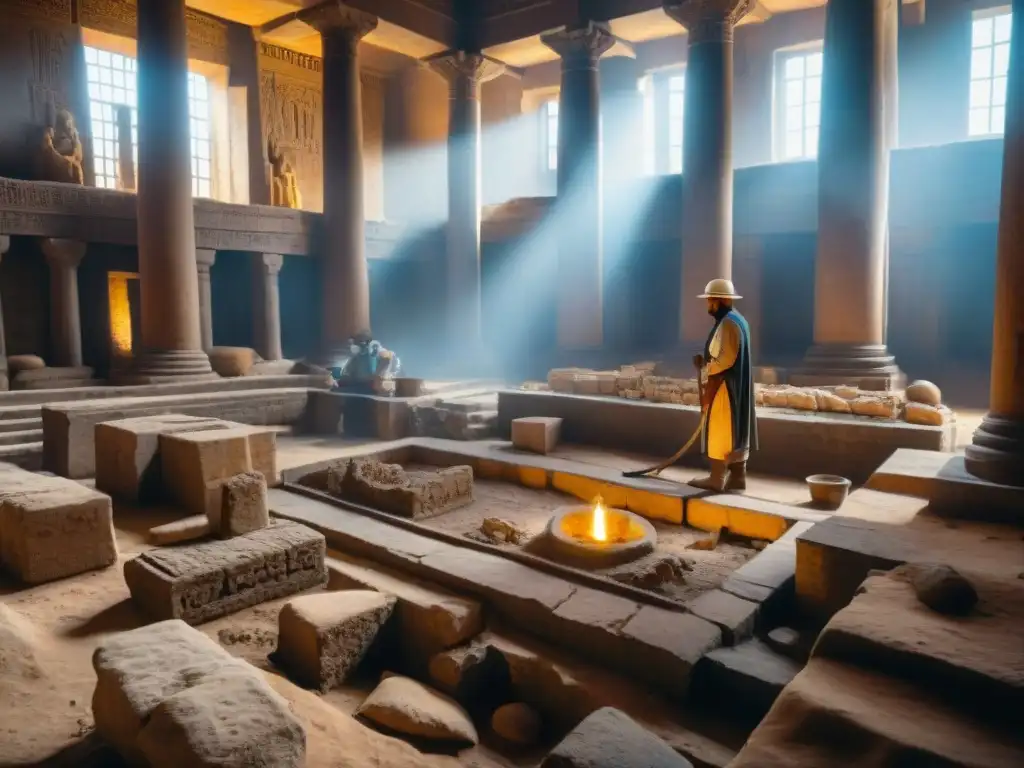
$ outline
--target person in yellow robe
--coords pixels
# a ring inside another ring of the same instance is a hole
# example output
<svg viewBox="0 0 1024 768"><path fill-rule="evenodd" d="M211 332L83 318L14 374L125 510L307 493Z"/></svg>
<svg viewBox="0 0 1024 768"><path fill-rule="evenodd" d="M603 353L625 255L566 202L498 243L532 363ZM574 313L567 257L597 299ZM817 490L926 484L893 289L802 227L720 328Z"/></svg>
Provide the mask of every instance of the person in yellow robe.
<svg viewBox="0 0 1024 768"><path fill-rule="evenodd" d="M702 353L694 357L694 363L700 369L704 395L702 406L707 412L707 421L702 437L702 450L707 456L712 471L708 477L690 481L690 485L717 492L746 490L746 469L750 451L757 449L757 435L752 367L750 353L750 334L748 322L734 307L734 302L742 297L737 294L731 280L717 279L708 283L704 293L697 297L707 300L708 313L716 320Z"/></svg>

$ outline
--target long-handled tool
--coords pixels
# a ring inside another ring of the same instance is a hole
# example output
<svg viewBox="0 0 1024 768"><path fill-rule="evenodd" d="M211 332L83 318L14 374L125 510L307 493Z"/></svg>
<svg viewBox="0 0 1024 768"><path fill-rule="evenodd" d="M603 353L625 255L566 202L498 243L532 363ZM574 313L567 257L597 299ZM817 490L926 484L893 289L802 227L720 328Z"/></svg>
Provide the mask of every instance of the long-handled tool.
<svg viewBox="0 0 1024 768"><path fill-rule="evenodd" d="M657 476L661 471L675 463L689 450L698 439L706 427L711 403L705 404L704 389L701 382L701 371L698 365L697 378L698 392L702 408L701 417L697 428L684 445L673 455L659 464L640 470L623 472L623 477L636 478L651 475Z"/></svg>

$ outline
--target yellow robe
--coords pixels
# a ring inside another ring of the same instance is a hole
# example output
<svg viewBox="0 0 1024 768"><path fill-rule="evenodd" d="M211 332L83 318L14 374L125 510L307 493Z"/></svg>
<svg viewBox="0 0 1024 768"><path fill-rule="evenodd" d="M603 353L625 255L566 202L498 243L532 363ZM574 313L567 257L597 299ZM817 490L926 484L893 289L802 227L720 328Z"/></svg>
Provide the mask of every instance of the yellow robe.
<svg viewBox="0 0 1024 768"><path fill-rule="evenodd" d="M721 385L718 390L710 409L707 426L707 454L709 459L732 463L748 460L749 450L734 450L732 410L727 386ZM741 330L732 320L727 319L720 323L709 345L709 358L705 363L703 378L706 387L708 377L719 374L732 367L736 363L741 343Z"/></svg>

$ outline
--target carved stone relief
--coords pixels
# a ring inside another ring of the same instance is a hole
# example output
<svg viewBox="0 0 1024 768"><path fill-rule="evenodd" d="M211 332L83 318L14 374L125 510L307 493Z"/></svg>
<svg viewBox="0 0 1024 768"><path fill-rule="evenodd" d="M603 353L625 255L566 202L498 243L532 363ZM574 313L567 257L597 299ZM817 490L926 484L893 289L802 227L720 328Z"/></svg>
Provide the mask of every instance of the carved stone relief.
<svg viewBox="0 0 1024 768"><path fill-rule="evenodd" d="M50 20L66 23L71 23L71 0L7 0L4 4L3 10L34 18Z"/></svg>
<svg viewBox="0 0 1024 768"><path fill-rule="evenodd" d="M81 25L96 30L135 39L137 28L136 3L132 0L80 0L79 19ZM227 40L227 29L225 23L186 7L186 22L190 57L223 65L228 65Z"/></svg>
<svg viewBox="0 0 1024 768"><path fill-rule="evenodd" d="M68 53L74 48L60 29L32 26L28 32L28 38L31 61L31 74L28 83L32 122L39 126L45 125L49 116L69 107L68 92L71 69L67 60Z"/></svg>

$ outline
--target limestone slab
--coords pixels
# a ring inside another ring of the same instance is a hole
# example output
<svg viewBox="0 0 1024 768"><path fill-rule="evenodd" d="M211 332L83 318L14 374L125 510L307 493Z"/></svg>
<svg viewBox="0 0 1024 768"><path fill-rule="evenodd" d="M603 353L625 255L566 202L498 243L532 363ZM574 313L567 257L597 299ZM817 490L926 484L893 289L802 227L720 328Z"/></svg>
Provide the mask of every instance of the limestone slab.
<svg viewBox="0 0 1024 768"><path fill-rule="evenodd" d="M179 414L167 414L114 420L97 424L95 428L95 464L97 489L121 500L134 503L158 501L162 490L159 444L159 434L210 429L223 429L227 425L220 419Z"/></svg>
<svg viewBox="0 0 1024 768"><path fill-rule="evenodd" d="M511 436L513 446L518 449L544 455L551 453L557 447L560 437L562 419L555 417L525 417L511 420Z"/></svg>
<svg viewBox="0 0 1024 768"><path fill-rule="evenodd" d="M691 614L673 612L651 606L645 606L620 629L620 634L637 642L634 652L647 670L648 677L653 683L656 678L660 687L670 690L679 698L685 697L690 683L694 667L703 655L722 644L722 631L712 623Z"/></svg>
<svg viewBox="0 0 1024 768"><path fill-rule="evenodd" d="M210 535L211 531L209 519L206 515L195 515L150 528L147 535L148 542L155 546L166 546L204 538Z"/></svg>
<svg viewBox="0 0 1024 768"><path fill-rule="evenodd" d="M279 615L279 632L277 655L286 668L304 685L325 692L345 682L362 661L384 623L391 617L396 602L395 598L376 591L353 590L299 596L285 605Z"/></svg>
<svg viewBox="0 0 1024 768"><path fill-rule="evenodd" d="M8 464L0 464L0 563L19 580L32 584L41 583L112 565L116 561L117 553L112 521L112 505L109 497L70 480L33 473Z"/></svg>
<svg viewBox="0 0 1024 768"><path fill-rule="evenodd" d="M391 676L384 679L356 710L356 715L387 729L410 736L433 741L454 743L466 746L476 744L478 740L477 732L468 714L453 700L409 678L398 676Z"/></svg>
<svg viewBox="0 0 1024 768"><path fill-rule="evenodd" d="M209 765L203 761L212 752L260 748L281 761L281 766L302 765L289 759L296 754L300 736L304 754L304 732L288 711L288 705L268 687L254 667L232 657L209 637L175 619L104 637L91 659L98 679L91 703L97 732L132 765ZM201 689L195 694L175 698L193 688Z"/></svg>
<svg viewBox="0 0 1024 768"><path fill-rule="evenodd" d="M621 710L605 707L588 716L574 729L549 753L541 764L541 768L692 768L692 764L661 739L638 724Z"/></svg>
<svg viewBox="0 0 1024 768"><path fill-rule="evenodd" d="M799 673L802 665L790 658L777 653L758 639L750 639L735 646L718 648L710 652L701 660L695 682L695 694L703 699L716 701L727 711L741 711L755 721L760 720L768 711L785 686Z"/></svg>
<svg viewBox="0 0 1024 768"><path fill-rule="evenodd" d="M753 632L760 605L721 590L715 589L703 593L696 598L687 602L687 609L696 616L711 622L722 630L724 642L728 645L732 645L749 637Z"/></svg>
<svg viewBox="0 0 1024 768"><path fill-rule="evenodd" d="M226 480L221 487L221 504L215 516L210 516L210 527L223 538L227 538L248 533L267 527L270 522L267 501L267 483L262 473L254 471L239 474Z"/></svg>
<svg viewBox="0 0 1024 768"><path fill-rule="evenodd" d="M124 564L125 579L134 600L145 612L157 619L179 618L191 624L198 624L265 601L285 596L323 584L328 581L324 561L326 545L322 535L304 526L286 521L280 521L270 527L230 539L204 541L168 549L151 549Z"/></svg>

